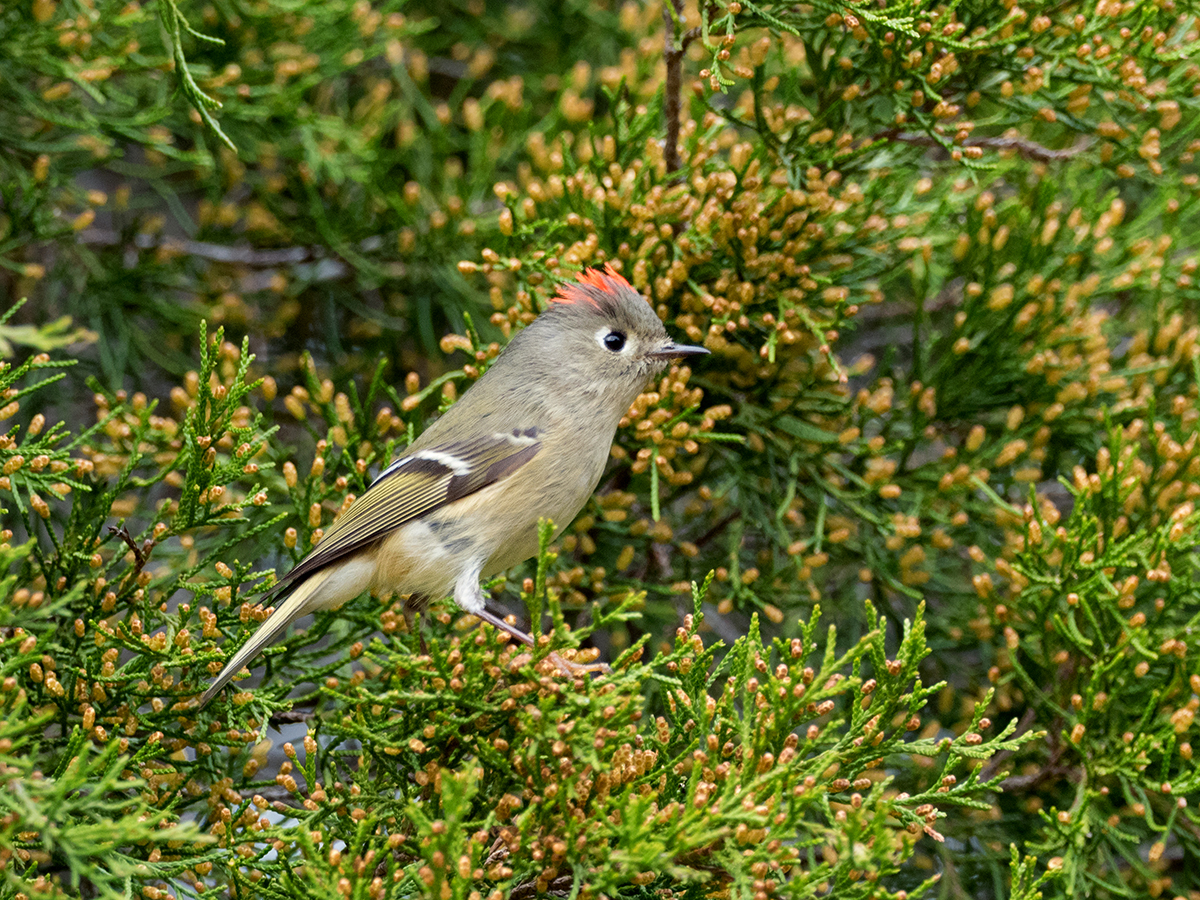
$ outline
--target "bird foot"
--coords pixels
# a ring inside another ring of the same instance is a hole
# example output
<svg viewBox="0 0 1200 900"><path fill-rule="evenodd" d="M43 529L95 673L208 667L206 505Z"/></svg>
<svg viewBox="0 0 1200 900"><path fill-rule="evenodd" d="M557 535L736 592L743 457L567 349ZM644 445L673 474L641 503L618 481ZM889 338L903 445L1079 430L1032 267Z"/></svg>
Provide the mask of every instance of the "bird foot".
<svg viewBox="0 0 1200 900"><path fill-rule="evenodd" d="M548 657L560 670L564 674L574 678L603 674L612 674L611 666L604 662L584 663L579 663L566 659L553 650Z"/></svg>
<svg viewBox="0 0 1200 900"><path fill-rule="evenodd" d="M563 674L573 679L598 674L611 674L611 667L605 662L581 663L568 660L555 651L551 651L546 658L556 665ZM471 614L532 648L536 646L533 637L498 616L485 609L480 612Z"/></svg>

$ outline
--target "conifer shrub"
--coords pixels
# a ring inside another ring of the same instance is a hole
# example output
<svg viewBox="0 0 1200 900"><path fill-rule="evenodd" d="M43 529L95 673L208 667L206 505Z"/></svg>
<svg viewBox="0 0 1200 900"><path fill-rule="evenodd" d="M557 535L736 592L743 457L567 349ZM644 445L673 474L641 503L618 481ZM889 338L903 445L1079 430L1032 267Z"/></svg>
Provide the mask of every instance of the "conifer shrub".
<svg viewBox="0 0 1200 900"><path fill-rule="evenodd" d="M735 0L702 5L334 3L109 5L38 0L0 12L1 268L6 299L0 333L0 897L1004 897L1190 897L1200 891L1200 775L1192 757L1200 699L1195 538L1200 477L1198 20L1189 4L789 4ZM418 635L397 596L363 597L270 647L221 699L199 710L194 699L267 613L259 598L400 449L463 391L576 270L609 263L646 295L672 333L713 351L653 383L624 417L603 483L578 520L531 563L488 586L539 635L531 652L439 603ZM564 679L550 651L612 663L611 676Z"/></svg>

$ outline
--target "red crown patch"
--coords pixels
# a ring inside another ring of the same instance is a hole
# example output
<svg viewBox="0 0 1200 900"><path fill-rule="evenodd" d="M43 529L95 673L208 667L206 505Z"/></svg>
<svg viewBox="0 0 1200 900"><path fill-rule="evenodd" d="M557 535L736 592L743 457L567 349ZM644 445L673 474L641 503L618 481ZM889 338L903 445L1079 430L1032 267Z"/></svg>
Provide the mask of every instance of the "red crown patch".
<svg viewBox="0 0 1200 900"><path fill-rule="evenodd" d="M593 268L584 270L577 274L577 283L560 283L558 294L551 300L552 303L565 304L585 303L596 308L602 307L598 297L593 295L593 291L599 292L602 297L606 295L615 300L621 290L635 291L631 285L610 263L606 263L603 271Z"/></svg>

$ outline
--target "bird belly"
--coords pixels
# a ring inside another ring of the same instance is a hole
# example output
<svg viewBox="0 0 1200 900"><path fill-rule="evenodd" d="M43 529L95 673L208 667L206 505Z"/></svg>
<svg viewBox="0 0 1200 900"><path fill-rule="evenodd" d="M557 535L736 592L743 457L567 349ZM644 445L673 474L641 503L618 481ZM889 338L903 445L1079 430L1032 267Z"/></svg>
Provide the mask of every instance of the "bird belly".
<svg viewBox="0 0 1200 900"><path fill-rule="evenodd" d="M539 548L538 519L530 519L527 515L508 523L488 557L481 574L486 577L503 572L524 561L537 555ZM557 536L575 517L582 505L573 503L568 506L561 505L556 509L543 509L540 518L552 521L554 530L553 537Z"/></svg>
<svg viewBox="0 0 1200 900"><path fill-rule="evenodd" d="M599 459L587 460L577 459L575 465L566 467L558 478L547 478L545 470L516 473L507 488L532 501L522 504L524 508L502 518L495 531L496 539L490 546L491 550L483 567L484 577L500 573L537 554L539 547L538 525L541 519L552 521L555 537L573 521L593 491L602 473L608 448L605 444L603 455L591 454ZM532 464L526 469L533 470Z"/></svg>
<svg viewBox="0 0 1200 900"><path fill-rule="evenodd" d="M439 536L438 523L421 519L407 523L385 538L377 550L373 589L378 592L394 592L404 594L420 594L430 599L444 597L453 590L460 573L470 565L472 552L454 541L444 542ZM465 554L457 551L468 550Z"/></svg>

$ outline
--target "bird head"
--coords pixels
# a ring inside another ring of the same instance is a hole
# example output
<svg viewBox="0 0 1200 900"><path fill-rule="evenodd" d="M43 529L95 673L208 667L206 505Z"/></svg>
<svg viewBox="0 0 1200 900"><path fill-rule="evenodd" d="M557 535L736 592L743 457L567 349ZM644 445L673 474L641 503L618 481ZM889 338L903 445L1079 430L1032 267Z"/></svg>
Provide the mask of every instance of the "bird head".
<svg viewBox="0 0 1200 900"><path fill-rule="evenodd" d="M547 342L555 348L553 355L559 363L561 376L572 381L571 390L599 392L625 398L622 413L650 379L664 371L672 360L710 352L704 347L674 343L646 298L637 291L609 264L604 270L590 269L579 273L576 281L563 283L547 311L526 330L544 331Z"/></svg>
<svg viewBox="0 0 1200 900"><path fill-rule="evenodd" d="M540 408L562 412L578 422L595 416L595 424L611 429L653 377L663 372L672 360L709 352L704 348L674 343L647 300L610 265L603 271L589 269L579 274L576 281L563 284L545 312L516 334L471 394L496 398L485 401L493 405L517 407L533 403Z"/></svg>

